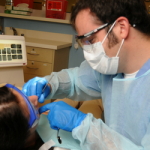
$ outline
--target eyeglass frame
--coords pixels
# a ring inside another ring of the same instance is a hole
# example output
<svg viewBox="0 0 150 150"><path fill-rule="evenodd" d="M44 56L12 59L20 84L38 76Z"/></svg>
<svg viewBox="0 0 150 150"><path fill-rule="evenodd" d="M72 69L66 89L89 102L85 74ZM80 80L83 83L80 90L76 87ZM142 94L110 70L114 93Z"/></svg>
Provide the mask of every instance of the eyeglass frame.
<svg viewBox="0 0 150 150"><path fill-rule="evenodd" d="M93 30L85 34L80 36L76 35L75 34L75 39L82 39L86 37L88 37L95 33L96 33L101 30L110 25L111 24L113 23L107 23L105 24L104 24Z"/></svg>

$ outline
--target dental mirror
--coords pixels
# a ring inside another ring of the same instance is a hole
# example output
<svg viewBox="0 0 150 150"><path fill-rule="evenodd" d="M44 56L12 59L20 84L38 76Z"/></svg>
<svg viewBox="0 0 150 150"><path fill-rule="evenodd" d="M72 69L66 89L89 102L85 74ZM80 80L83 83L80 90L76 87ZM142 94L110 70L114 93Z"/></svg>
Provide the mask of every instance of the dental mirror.
<svg viewBox="0 0 150 150"><path fill-rule="evenodd" d="M62 137L58 136L59 132L59 128L57 132L57 138L60 145L62 142L61 138Z"/></svg>

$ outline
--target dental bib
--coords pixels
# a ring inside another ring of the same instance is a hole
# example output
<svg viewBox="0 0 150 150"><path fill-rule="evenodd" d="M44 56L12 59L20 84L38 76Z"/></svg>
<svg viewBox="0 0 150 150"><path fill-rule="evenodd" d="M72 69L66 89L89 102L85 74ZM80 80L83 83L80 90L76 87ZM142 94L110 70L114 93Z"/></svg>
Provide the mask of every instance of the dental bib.
<svg viewBox="0 0 150 150"><path fill-rule="evenodd" d="M36 130L39 135L45 144L46 142L48 146L51 146L47 148L54 147L58 147L65 148L71 150L81 150L79 141L74 139L72 136L72 132L68 132L60 129L59 132L59 136L60 136L62 140L62 144L59 144L57 137L57 130L53 130L50 126L49 122L46 115L42 114L40 118L38 126Z"/></svg>

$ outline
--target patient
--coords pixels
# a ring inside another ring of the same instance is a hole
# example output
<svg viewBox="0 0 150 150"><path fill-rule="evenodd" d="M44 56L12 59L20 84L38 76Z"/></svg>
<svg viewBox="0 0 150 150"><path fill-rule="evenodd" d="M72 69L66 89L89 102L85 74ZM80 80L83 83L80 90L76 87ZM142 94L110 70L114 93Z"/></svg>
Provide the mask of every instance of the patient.
<svg viewBox="0 0 150 150"><path fill-rule="evenodd" d="M21 150L25 147L31 145L33 138L35 141L35 130L38 124L38 120L39 116L38 111L34 113L35 109L38 110L38 98L37 96L33 96L29 97L29 101L30 100L32 104L27 103L24 97L14 88L10 86L9 88L5 86L1 87L0 88L0 150ZM31 107L36 107L32 110Z"/></svg>
<svg viewBox="0 0 150 150"><path fill-rule="evenodd" d="M35 130L38 124L39 117L40 117L38 113L38 97L36 96L31 96L27 98L21 91L12 85L8 84L6 86L0 87L0 150L14 150L37 150L43 143L43 142L38 135ZM68 99L64 99L63 101L76 108L85 113L92 112L95 118L101 118L100 113L101 115L103 107L102 109L101 107L102 105L101 101L97 101L97 100L90 102L92 101L82 102L76 102ZM92 105L94 109L90 109L92 108ZM53 148L49 149L52 150ZM60 100L55 100L58 101ZM31 103L28 102L30 101Z"/></svg>

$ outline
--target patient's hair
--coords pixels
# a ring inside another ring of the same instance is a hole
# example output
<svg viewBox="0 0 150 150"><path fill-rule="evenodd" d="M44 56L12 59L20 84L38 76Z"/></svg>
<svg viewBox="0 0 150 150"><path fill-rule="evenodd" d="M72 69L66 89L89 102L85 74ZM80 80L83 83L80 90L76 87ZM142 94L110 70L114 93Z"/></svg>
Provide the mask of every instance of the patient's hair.
<svg viewBox="0 0 150 150"><path fill-rule="evenodd" d="M20 106L19 107L19 102L16 97L11 91L10 89L4 86L5 87L0 87L0 150L20 150L24 147L25 141L28 135L28 120L23 113L23 112Z"/></svg>

